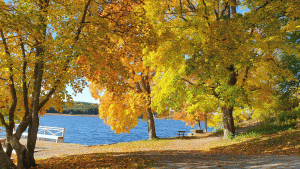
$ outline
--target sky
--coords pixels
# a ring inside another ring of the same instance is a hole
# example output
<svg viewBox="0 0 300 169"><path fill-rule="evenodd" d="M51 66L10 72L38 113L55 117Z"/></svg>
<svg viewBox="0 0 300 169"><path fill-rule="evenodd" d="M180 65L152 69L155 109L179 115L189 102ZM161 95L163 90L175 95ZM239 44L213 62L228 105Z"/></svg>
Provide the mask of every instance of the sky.
<svg viewBox="0 0 300 169"><path fill-rule="evenodd" d="M78 93L75 97L75 95L72 95L74 101L85 102L94 103L98 103L99 105L99 101L94 99L91 95L88 87L84 88L84 89L82 93ZM73 91L71 87L67 87L68 94L69 92L70 94L74 92Z"/></svg>

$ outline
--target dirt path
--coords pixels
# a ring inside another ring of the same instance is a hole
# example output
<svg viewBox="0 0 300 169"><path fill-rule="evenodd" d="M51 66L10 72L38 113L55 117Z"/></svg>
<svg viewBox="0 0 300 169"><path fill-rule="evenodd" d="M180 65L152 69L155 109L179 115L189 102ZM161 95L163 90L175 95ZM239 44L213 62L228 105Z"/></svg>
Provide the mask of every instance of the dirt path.
<svg viewBox="0 0 300 169"><path fill-rule="evenodd" d="M152 168L231 168L229 169L236 168L295 168L300 168L300 162L299 160L300 156L282 156L254 155L241 155L219 154L212 155L210 154L205 154L197 152L190 152L178 151L180 152L175 152L171 155L169 155L169 152L164 154L152 154L153 158L157 158Z"/></svg>
<svg viewBox="0 0 300 169"><path fill-rule="evenodd" d="M144 148L131 153L121 152L117 148L114 152L113 148L109 150L115 156L127 158L133 156L153 160L153 165L148 167L151 168L205 168L254 168L300 168L300 156L274 155L244 155L222 154L207 154L199 149L209 142L219 139L218 137L211 138L194 139L184 140L174 140L164 148L159 150L145 150ZM38 158L61 157L69 155L96 153L100 150L94 146L88 146L66 143L58 143L46 141L37 141L37 151L34 156Z"/></svg>
<svg viewBox="0 0 300 169"><path fill-rule="evenodd" d="M183 139L175 138L169 138L170 142L163 147L156 149L152 147L147 147L147 146L136 148L132 151L128 152L117 146L105 147L107 146L89 146L77 144L65 143L57 143L50 141L37 141L36 150L35 155L36 159L54 157L62 157L70 155L96 153L101 153L105 152L121 158L134 156L152 160L154 164L148 168L300 168L300 156L274 155L248 155L226 154L209 154L203 150L207 144L218 140L222 137L207 137L207 134L204 134L200 137L187 137ZM243 132L246 128L240 128L237 132ZM22 144L26 144L26 139L21 139ZM246 129L250 129L248 125Z"/></svg>

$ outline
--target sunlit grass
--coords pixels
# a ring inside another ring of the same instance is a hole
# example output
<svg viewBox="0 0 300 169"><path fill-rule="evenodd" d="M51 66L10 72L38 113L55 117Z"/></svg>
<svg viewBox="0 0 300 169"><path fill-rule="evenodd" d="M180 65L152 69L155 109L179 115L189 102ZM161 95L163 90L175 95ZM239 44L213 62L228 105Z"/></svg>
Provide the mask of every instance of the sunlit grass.
<svg viewBox="0 0 300 169"><path fill-rule="evenodd" d="M210 147L210 152L215 153L243 154L282 154L287 154L300 155L300 129L296 129L292 130L282 131L277 133L260 135L254 132L246 133L247 134L238 135L232 139L224 139L217 142L212 143L207 147Z"/></svg>
<svg viewBox="0 0 300 169"><path fill-rule="evenodd" d="M123 142L114 144L106 145L99 145L95 147L100 148L121 148L125 150L125 149L127 150L141 148L151 148L162 147L166 145L171 141L167 139L155 139L153 140L145 140L129 142Z"/></svg>

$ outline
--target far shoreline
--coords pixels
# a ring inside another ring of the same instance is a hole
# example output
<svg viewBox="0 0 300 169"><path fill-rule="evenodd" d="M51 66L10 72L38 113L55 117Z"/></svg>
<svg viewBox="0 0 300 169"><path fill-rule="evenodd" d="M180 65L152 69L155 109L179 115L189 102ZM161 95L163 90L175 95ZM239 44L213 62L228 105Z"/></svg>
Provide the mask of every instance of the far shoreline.
<svg viewBox="0 0 300 169"><path fill-rule="evenodd" d="M55 113L47 113L43 115L48 115L63 116L76 116L91 117L99 117L99 113L98 115L89 115L81 114L77 114L73 115L75 114L71 115L73 114L69 114ZM172 120L174 119L168 118L160 118L154 117L154 119L163 119L168 120Z"/></svg>
<svg viewBox="0 0 300 169"><path fill-rule="evenodd" d="M89 115L81 114L77 114L73 115L75 114L71 115L73 114L69 114L55 113L47 113L43 115L48 115L63 116L77 116L92 117L99 117L99 113L98 115Z"/></svg>

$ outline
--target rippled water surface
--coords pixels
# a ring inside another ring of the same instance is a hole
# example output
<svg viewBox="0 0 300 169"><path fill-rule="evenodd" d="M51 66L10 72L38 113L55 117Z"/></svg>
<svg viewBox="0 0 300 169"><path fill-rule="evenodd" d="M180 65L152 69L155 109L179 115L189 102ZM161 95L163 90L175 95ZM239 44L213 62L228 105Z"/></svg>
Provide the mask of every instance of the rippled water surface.
<svg viewBox="0 0 300 169"><path fill-rule="evenodd" d="M140 121L137 126L128 133L116 134L110 130L110 126L104 124L102 119L98 117L74 116L61 116L49 115L45 115L40 118L40 122L41 126L61 127L65 128L65 142L72 143L88 145L105 144L122 142L126 142L140 140L148 140L148 131L146 122ZM157 136L161 138L170 137L175 137L178 130L183 130L189 133L191 128L190 126L185 126L184 122L176 120L155 119L155 124ZM209 133L214 128L208 128ZM201 127L204 128L203 122ZM197 126L193 127L197 129Z"/></svg>

